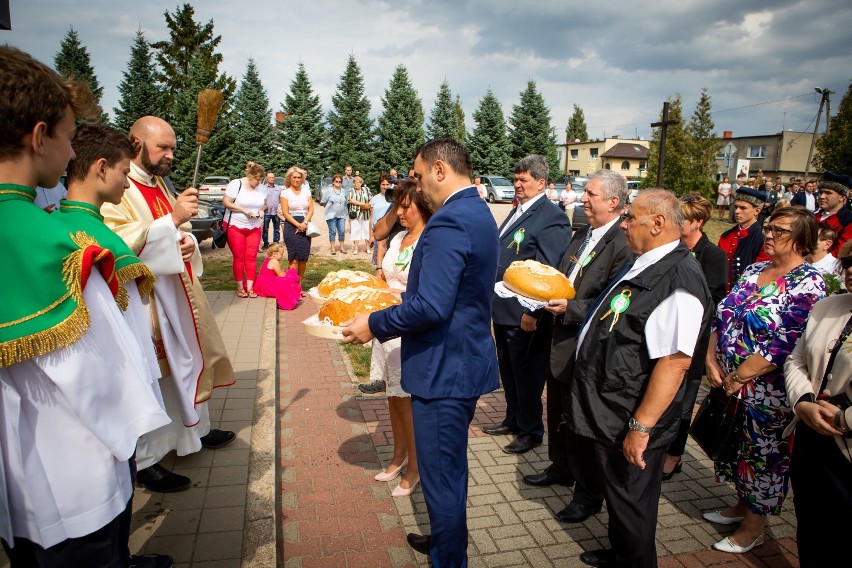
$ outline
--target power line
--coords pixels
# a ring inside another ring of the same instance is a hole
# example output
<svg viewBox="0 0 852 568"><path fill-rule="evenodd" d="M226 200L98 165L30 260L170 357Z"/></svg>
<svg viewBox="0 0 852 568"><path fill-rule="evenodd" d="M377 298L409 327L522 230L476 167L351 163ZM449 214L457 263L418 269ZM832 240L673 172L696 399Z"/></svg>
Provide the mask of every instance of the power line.
<svg viewBox="0 0 852 568"><path fill-rule="evenodd" d="M793 95L780 99L771 100L758 103L711 112L711 116L716 116L723 113L734 112L740 112L759 107L764 107L783 106L789 103L796 102L813 96L813 93L806 93L798 95ZM648 122L641 122L628 123L605 125L602 126L598 125L589 126L589 130L598 129L622 128L632 126L646 125Z"/></svg>

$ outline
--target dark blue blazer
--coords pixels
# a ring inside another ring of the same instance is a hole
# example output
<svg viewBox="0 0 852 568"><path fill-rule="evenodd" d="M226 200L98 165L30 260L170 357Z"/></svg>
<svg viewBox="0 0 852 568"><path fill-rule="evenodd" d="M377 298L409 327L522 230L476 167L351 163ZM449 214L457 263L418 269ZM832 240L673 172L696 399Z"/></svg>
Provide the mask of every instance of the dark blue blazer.
<svg viewBox="0 0 852 568"><path fill-rule="evenodd" d="M511 224L500 239L500 255L496 281L502 280L504 272L513 261L534 260L557 268L569 245L572 235L570 222L564 212L542 195L523 214L518 220ZM494 324L519 327L522 313L532 313L523 307L515 298L501 298L494 293L492 313ZM516 246L513 235L523 229L523 240ZM499 229L506 225L515 213L514 208Z"/></svg>
<svg viewBox="0 0 852 568"><path fill-rule="evenodd" d="M369 315L369 328L380 342L401 335L402 387L407 392L425 399L448 398L472 398L495 390L499 385L495 346L491 332L491 302L497 269L498 253L497 227L492 214L475 187L469 187L451 196L443 207L432 216L421 235L412 258L406 290L401 304Z"/></svg>

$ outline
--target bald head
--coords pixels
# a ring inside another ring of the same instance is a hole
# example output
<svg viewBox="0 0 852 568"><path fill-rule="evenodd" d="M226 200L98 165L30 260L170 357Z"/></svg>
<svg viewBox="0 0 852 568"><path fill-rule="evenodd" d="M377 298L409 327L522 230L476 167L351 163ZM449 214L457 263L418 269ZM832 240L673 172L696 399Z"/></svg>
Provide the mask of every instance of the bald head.
<svg viewBox="0 0 852 568"><path fill-rule="evenodd" d="M628 246L635 254L640 255L660 246L679 239L685 218L678 199L672 192L661 189L645 189L641 193L631 205L628 212L621 225L625 233L625 239Z"/></svg>
<svg viewBox="0 0 852 568"><path fill-rule="evenodd" d="M170 173L176 145L176 138L173 128L165 121L155 116L146 116L137 120L130 129L130 137L139 144L139 153L132 162L150 175L157 176L166 176Z"/></svg>

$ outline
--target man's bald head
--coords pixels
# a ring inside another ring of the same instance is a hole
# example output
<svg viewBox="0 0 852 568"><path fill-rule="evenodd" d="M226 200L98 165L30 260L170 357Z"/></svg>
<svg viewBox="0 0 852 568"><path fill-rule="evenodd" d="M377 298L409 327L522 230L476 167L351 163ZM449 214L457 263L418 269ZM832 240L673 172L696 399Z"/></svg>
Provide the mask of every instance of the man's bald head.
<svg viewBox="0 0 852 568"><path fill-rule="evenodd" d="M176 137L173 129L166 121L154 116L146 116L137 120L130 129L130 137L139 144L139 152L133 162L151 176L166 176L170 173L176 145Z"/></svg>

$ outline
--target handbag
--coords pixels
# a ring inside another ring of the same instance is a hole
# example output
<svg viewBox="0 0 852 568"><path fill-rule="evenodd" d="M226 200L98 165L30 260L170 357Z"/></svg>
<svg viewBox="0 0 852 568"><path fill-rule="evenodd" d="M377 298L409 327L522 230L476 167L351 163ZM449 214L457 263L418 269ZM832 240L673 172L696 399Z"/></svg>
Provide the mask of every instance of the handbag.
<svg viewBox="0 0 852 568"><path fill-rule="evenodd" d="M739 445L741 430L741 421L738 416L738 410L741 400L735 396L728 396L723 388L715 387L710 390L701 404L689 428L689 434L698 444L710 459L714 461L733 461L739 453Z"/></svg>
<svg viewBox="0 0 852 568"><path fill-rule="evenodd" d="M305 232L307 237L311 238L316 237L320 235L320 231L316 224L315 225L312 221L308 221L307 228Z"/></svg>
<svg viewBox="0 0 852 568"><path fill-rule="evenodd" d="M213 248L224 248L227 244L227 238L228 222L223 220L219 227L213 232L212 242ZM233 211L228 210L228 220L230 220ZM237 195L238 196L241 189L241 181L240 179Z"/></svg>

